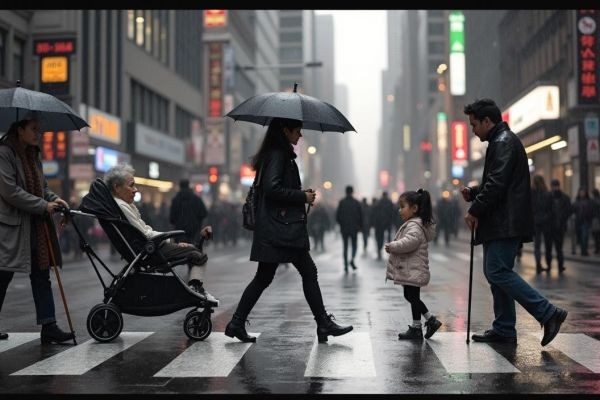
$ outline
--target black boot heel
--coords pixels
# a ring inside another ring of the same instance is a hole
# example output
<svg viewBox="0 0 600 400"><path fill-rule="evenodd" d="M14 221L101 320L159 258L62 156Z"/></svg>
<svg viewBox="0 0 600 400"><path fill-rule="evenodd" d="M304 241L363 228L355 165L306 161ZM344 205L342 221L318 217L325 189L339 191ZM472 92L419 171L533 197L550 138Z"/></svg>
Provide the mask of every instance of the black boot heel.
<svg viewBox="0 0 600 400"><path fill-rule="evenodd" d="M326 343L328 340L327 335L317 335L318 337L318 342L321 343Z"/></svg>
<svg viewBox="0 0 600 400"><path fill-rule="evenodd" d="M326 313L316 318L317 324L317 333L318 341L321 343L327 342L327 336L339 336L347 333L353 330L353 326L341 326L334 322L335 317L331 314L326 314Z"/></svg>

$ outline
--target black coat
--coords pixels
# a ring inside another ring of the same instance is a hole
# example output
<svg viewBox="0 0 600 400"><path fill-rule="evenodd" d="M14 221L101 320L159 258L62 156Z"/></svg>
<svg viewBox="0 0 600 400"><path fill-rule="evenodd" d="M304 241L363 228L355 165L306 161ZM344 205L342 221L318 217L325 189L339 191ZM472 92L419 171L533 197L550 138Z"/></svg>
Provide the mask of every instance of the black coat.
<svg viewBox="0 0 600 400"><path fill-rule="evenodd" d="M207 215L207 209L202 199L198 196L189 188L184 188L179 191L172 200L169 217L170 223L178 230L184 230L189 240L193 240L202 227L202 224Z"/></svg>
<svg viewBox="0 0 600 400"><path fill-rule="evenodd" d="M551 219L552 223L551 226L553 231L563 233L567 230L567 221L573 212L573 209L569 198L566 194L561 191L551 191L551 198L552 210Z"/></svg>
<svg viewBox="0 0 600 400"><path fill-rule="evenodd" d="M293 262L302 252L310 251L310 245L307 228L307 215L305 206L306 194L301 188L301 183L298 168L295 162L296 155L291 145L286 149L274 149L267 154L257 175L261 174L257 192L256 228L253 232L253 240L250 257L251 261L278 263Z"/></svg>
<svg viewBox="0 0 600 400"><path fill-rule="evenodd" d="M468 212L479 219L475 237L476 244L480 244L488 241L507 238L518 238L524 242L531 242L533 234L533 217L531 200L530 177L527 156L522 143L505 122L500 122L489 132L488 137L489 144L486 153L483 175L481 185L470 188L470 199L472 203Z"/></svg>
<svg viewBox="0 0 600 400"><path fill-rule="evenodd" d="M336 220L340 226L341 234L356 234L361 230L363 225L362 218L362 208L360 202L351 196L347 196L340 201L336 213Z"/></svg>

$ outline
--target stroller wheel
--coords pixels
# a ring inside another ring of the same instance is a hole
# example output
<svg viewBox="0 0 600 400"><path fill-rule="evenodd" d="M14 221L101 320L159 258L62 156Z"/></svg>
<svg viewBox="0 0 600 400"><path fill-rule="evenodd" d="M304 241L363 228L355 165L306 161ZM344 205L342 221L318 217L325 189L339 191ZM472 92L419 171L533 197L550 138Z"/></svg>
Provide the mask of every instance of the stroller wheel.
<svg viewBox="0 0 600 400"><path fill-rule="evenodd" d="M185 334L192 340L203 340L207 338L210 334L212 330L212 323L209 315L205 317L203 312L197 311L190 311L186 316L183 326Z"/></svg>
<svg viewBox="0 0 600 400"><path fill-rule="evenodd" d="M93 307L89 312L86 325L89 334L96 340L100 342L109 342L118 337L122 330L123 326L123 320L122 315L117 306L111 303L107 304L102 303Z"/></svg>

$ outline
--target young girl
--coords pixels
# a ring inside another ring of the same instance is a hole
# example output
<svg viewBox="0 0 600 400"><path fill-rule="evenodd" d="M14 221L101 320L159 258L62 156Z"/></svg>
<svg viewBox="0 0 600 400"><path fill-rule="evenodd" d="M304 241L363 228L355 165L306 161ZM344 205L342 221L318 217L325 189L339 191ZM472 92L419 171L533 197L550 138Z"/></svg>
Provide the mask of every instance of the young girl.
<svg viewBox="0 0 600 400"><path fill-rule="evenodd" d="M400 196L399 201L400 207L399 212L404 222L397 232L393 241L384 245L385 250L389 255L386 273L386 279L392 279L394 283L404 285L404 296L411 305L413 320L407 331L398 335L398 340L423 340L423 334L421 323L421 314L425 317L426 332L424 337L428 339L438 330L442 323L431 314L420 298L420 288L428 284L430 277L428 262L428 242L435 237L435 224L432 219L432 207L429 193L421 188L416 191L407 191Z"/></svg>

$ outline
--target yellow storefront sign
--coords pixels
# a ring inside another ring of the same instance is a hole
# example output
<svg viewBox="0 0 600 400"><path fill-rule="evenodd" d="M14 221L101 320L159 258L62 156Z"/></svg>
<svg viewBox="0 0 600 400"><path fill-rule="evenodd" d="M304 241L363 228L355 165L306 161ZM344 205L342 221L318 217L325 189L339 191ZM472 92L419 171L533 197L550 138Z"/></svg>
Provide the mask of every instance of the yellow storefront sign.
<svg viewBox="0 0 600 400"><path fill-rule="evenodd" d="M101 114L94 112L89 112L88 119L90 126L90 135L95 137L115 143L119 144L121 140L120 129L120 125L119 121Z"/></svg>
<svg viewBox="0 0 600 400"><path fill-rule="evenodd" d="M64 56L58 56L54 57L46 57L42 58L41 63L41 83L60 83L68 81L68 58Z"/></svg>

